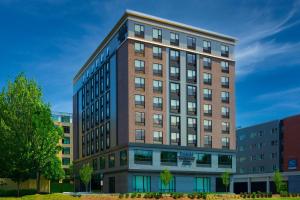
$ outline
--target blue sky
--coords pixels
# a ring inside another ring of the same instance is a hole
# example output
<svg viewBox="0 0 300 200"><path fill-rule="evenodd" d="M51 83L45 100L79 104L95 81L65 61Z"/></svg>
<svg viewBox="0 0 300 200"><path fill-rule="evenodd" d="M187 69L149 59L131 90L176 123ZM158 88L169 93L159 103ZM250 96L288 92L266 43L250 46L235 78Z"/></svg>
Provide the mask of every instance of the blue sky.
<svg viewBox="0 0 300 200"><path fill-rule="evenodd" d="M130 9L161 17L237 37L239 42L236 48L236 88L237 126L245 126L300 113L300 1L278 0L274 1L214 0L205 1L191 0L180 1L172 0L152 0L146 1L138 0L134 1L122 0L97 1L67 0L0 0L0 87L2 88L7 81L14 78L21 71L38 82L43 88L45 100L51 103L53 110L70 112L72 108L72 78L120 17L126 9Z"/></svg>

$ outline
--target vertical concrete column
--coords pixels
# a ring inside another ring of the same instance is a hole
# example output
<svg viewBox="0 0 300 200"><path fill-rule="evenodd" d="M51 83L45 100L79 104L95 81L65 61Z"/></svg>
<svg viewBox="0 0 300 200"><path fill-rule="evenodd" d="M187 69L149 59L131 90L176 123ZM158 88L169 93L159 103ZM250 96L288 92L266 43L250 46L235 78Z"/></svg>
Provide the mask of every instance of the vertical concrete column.
<svg viewBox="0 0 300 200"><path fill-rule="evenodd" d="M213 176L211 178L211 192L216 192L216 178L217 177Z"/></svg>
<svg viewBox="0 0 300 200"><path fill-rule="evenodd" d="M166 110L166 115L165 117L167 118L166 131L166 135L165 133L166 139L166 144L170 145L170 116L169 109L170 103L169 94L169 83L170 85L169 78L169 48L166 48L166 65L163 67L165 67L166 81L166 105L167 103Z"/></svg>
<svg viewBox="0 0 300 200"><path fill-rule="evenodd" d="M247 187L247 192L250 193L251 193L251 178L248 178Z"/></svg>
<svg viewBox="0 0 300 200"><path fill-rule="evenodd" d="M180 132L181 146L187 146L187 116L186 118L187 112L187 107L186 88L186 52L182 51L180 51L180 124L181 122Z"/></svg>
<svg viewBox="0 0 300 200"><path fill-rule="evenodd" d="M230 177L230 186L229 191L230 193L234 193L234 178L232 177Z"/></svg>
<svg viewBox="0 0 300 200"><path fill-rule="evenodd" d="M270 177L267 177L267 180L266 185L267 183L266 188L266 190L269 194L270 190Z"/></svg>

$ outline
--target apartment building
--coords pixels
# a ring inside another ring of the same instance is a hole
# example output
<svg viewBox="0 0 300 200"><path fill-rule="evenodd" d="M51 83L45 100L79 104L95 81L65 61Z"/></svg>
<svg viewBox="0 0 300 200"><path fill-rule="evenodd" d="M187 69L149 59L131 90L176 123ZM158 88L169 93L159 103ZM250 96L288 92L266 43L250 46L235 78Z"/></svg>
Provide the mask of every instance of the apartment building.
<svg viewBox="0 0 300 200"><path fill-rule="evenodd" d="M233 179L235 192L253 192L262 191L275 192L275 185L272 179L274 174L275 170L281 171L288 186L289 192L299 192L300 178L300 169L298 165L298 162L300 158L300 150L298 146L300 139L300 115L293 116L256 125L239 129L237 131L237 175L235 175Z"/></svg>
<svg viewBox="0 0 300 200"><path fill-rule="evenodd" d="M58 154L58 157L61 158L62 163L62 167L65 171L66 177L67 180L70 174L69 169L70 164L72 164L73 160L73 132L72 115L71 113L57 112L53 112L52 114L52 118L55 124L55 125L60 126L63 128L64 136L59 142L62 147L62 151Z"/></svg>
<svg viewBox="0 0 300 200"><path fill-rule="evenodd" d="M181 192L204 191L224 191L220 178L222 172L228 171L232 173L236 172L235 137L235 71L234 48L236 39L232 37L157 17L133 11L127 10L110 32L75 76L73 81L74 163L77 170L84 164L90 163L94 170L91 187L94 191L111 192L123 192L174 191ZM160 172L166 168L174 175L168 186L163 185L160 179ZM78 191L84 188L78 179L75 186Z"/></svg>

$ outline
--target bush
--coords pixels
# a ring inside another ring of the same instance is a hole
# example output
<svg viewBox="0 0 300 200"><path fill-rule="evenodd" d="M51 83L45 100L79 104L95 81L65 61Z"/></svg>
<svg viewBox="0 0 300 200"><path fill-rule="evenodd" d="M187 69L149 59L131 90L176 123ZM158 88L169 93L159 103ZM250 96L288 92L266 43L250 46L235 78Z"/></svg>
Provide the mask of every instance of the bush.
<svg viewBox="0 0 300 200"><path fill-rule="evenodd" d="M256 198L256 196L257 196L255 192L254 191L251 195L251 198Z"/></svg>
<svg viewBox="0 0 300 200"><path fill-rule="evenodd" d="M16 197L18 193L18 191L16 190L0 190L0 197L11 197L15 196ZM31 195L36 194L36 190L34 189L22 189L19 191L20 196Z"/></svg>
<svg viewBox="0 0 300 200"><path fill-rule="evenodd" d="M119 198L123 198L124 196L124 194L119 194Z"/></svg>
<svg viewBox="0 0 300 200"><path fill-rule="evenodd" d="M136 193L132 193L131 196L131 198L136 198L137 193L136 195Z"/></svg>
<svg viewBox="0 0 300 200"><path fill-rule="evenodd" d="M141 196L141 193L138 193L137 196L137 198L141 198L142 194Z"/></svg>
<svg viewBox="0 0 300 200"><path fill-rule="evenodd" d="M125 196L127 198L129 198L130 194L128 193L126 193Z"/></svg>

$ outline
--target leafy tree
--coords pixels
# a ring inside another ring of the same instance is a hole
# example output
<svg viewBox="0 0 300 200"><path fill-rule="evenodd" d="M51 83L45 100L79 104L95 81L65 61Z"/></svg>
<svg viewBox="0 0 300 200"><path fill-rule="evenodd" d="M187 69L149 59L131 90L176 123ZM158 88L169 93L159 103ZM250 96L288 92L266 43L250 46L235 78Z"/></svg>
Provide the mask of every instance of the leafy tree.
<svg viewBox="0 0 300 200"><path fill-rule="evenodd" d="M283 182L283 178L279 170L276 170L273 177L273 180L275 184L276 188L276 192L279 193L281 192L281 190Z"/></svg>
<svg viewBox="0 0 300 200"><path fill-rule="evenodd" d="M62 169L61 164L62 166L61 160L57 157L55 157L52 161L51 159L50 164L46 165L46 170L45 168L44 176L49 180L54 180L56 181L61 180L65 178L65 171Z"/></svg>
<svg viewBox="0 0 300 200"><path fill-rule="evenodd" d="M4 88L0 94L0 176L10 178L17 183L19 192L20 183L32 177L36 174L37 180L37 191L40 192L40 174L49 174L49 170L54 168L49 167L55 158L60 149L58 145L59 140L62 136L62 129L55 126L51 118L51 113L50 106L43 102L41 89L35 81L26 78L24 74L19 74L13 82L8 82L7 88Z"/></svg>
<svg viewBox="0 0 300 200"><path fill-rule="evenodd" d="M164 169L160 174L160 178L164 186L167 187L167 186L170 182L172 180L173 176L169 170L168 169Z"/></svg>
<svg viewBox="0 0 300 200"><path fill-rule="evenodd" d="M88 186L90 181L92 177L93 169L89 164L85 164L87 165L83 165L83 166L79 171L80 178L81 180L84 184L86 188L86 191L88 191Z"/></svg>
<svg viewBox="0 0 300 200"><path fill-rule="evenodd" d="M226 192L228 191L228 187L230 182L230 173L226 171L222 174L222 177L221 175L223 185L225 186Z"/></svg>

